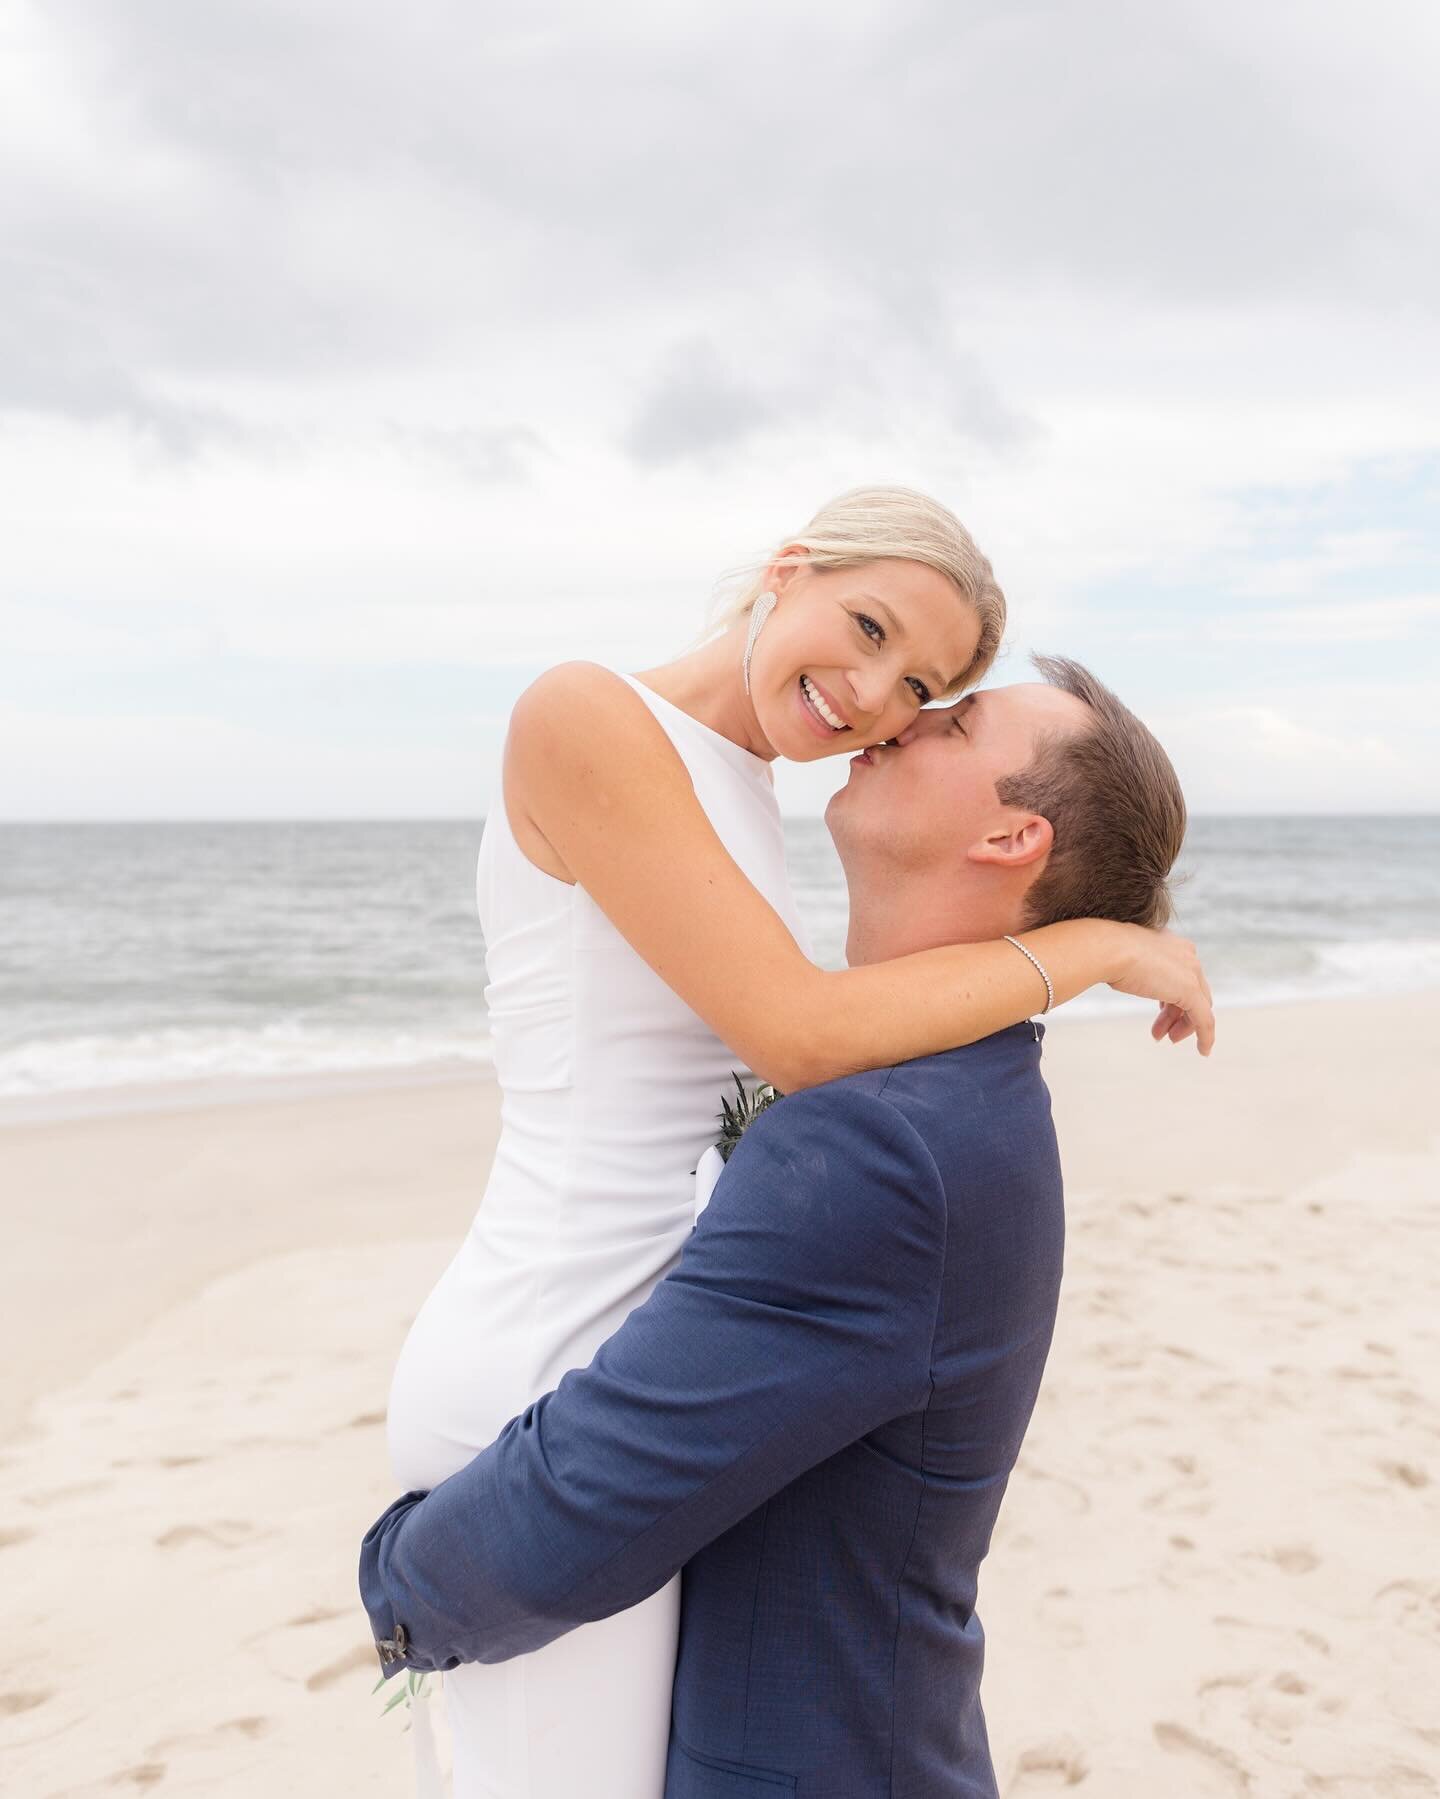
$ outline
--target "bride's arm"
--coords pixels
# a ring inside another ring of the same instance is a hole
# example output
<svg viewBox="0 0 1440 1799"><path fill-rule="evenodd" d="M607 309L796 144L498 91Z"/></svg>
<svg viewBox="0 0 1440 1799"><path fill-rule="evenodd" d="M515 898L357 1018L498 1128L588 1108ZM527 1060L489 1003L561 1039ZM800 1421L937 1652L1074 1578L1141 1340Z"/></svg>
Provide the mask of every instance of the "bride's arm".
<svg viewBox="0 0 1440 1799"><path fill-rule="evenodd" d="M541 835L566 871L587 891L637 953L757 1074L789 1093L844 1075L961 1046L1028 1018L1044 1001L1043 983L1031 964L1005 941L947 946L845 971L822 971L803 952L780 917L729 856L696 798L684 763L643 701L622 681L594 664L570 663L550 670L529 688L515 707L505 751L505 802L513 828L521 819ZM1025 931L1024 940L1047 968L1058 1003L1104 981L1186 1012L1203 1055L1214 1037L1209 995L1192 946L1169 934L1092 918Z"/></svg>

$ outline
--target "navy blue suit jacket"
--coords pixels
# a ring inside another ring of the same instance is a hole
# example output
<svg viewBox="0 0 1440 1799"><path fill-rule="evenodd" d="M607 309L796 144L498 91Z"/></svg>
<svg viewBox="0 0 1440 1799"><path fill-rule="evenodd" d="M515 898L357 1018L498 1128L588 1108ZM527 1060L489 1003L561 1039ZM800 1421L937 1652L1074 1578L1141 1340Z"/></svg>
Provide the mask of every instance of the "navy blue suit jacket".
<svg viewBox="0 0 1440 1799"><path fill-rule="evenodd" d="M784 1098L746 1131L675 1267L594 1356L508 1424L493 1444L427 1495L407 1493L375 1521L361 1545L360 1590L388 1673L505 1660L644 1599L684 1567L681 1641L673 1697L666 1799L793 1793L827 1799L996 1795L979 1693L984 1638L975 1609L977 1574L1038 1390L1058 1300L1064 1233L1061 1178L1036 1026L1025 1023L962 1049L838 1081Z"/></svg>

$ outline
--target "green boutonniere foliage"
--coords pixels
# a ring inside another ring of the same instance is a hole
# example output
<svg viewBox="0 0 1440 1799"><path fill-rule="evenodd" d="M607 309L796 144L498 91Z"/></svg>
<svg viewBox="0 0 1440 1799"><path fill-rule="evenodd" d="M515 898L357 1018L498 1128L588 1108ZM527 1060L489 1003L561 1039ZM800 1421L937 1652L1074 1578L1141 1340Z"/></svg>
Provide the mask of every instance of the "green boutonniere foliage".
<svg viewBox="0 0 1440 1799"><path fill-rule="evenodd" d="M732 1070L732 1076L737 1092L737 1100L733 1103L723 1095L720 1117L721 1131L715 1143L723 1161L727 1162L744 1132L757 1117L784 1095L765 1082L759 1085L753 1095L747 1091L739 1075Z"/></svg>

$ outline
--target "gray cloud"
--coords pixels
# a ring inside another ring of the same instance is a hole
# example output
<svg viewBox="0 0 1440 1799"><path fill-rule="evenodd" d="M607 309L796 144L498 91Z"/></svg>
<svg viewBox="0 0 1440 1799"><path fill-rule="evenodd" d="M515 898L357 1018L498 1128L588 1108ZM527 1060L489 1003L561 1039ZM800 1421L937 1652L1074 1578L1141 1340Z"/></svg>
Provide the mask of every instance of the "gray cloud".
<svg viewBox="0 0 1440 1799"><path fill-rule="evenodd" d="M1413 171L1435 161L1440 129L1420 73L1433 14L1397 0L1363 20L1339 6L1280 4L1259 18L1233 0L1145 8L1126 0L997 6L921 0L884 10L852 4L789 15L746 4L707 15L581 8L509 29L455 0L314 0L306 6L187 0L50 0L27 17L59 63L93 138L89 155L38 153L0 172L0 235L15 255L0 349L0 406L129 419L178 434L227 430L226 408L193 394L232 381L289 384L477 364L577 328L613 338L638 398L612 430L638 463L725 454L799 410L859 430L917 406L993 450L1021 445L1038 426L986 376L983 319L1009 297L1156 310L1180 334L1241 307L1346 306L1374 316L1433 286L1440 263L1440 223ZM761 366L726 351L759 313Z"/></svg>
<svg viewBox="0 0 1440 1799"><path fill-rule="evenodd" d="M663 465L690 456L704 461L738 448L779 414L778 401L745 380L710 341L698 337L675 346L624 434L623 448L641 466Z"/></svg>
<svg viewBox="0 0 1440 1799"><path fill-rule="evenodd" d="M449 468L471 483L487 486L526 482L530 477L530 458L552 453L542 436L524 426L507 426L479 429L391 424L390 437L401 450Z"/></svg>
<svg viewBox="0 0 1440 1799"><path fill-rule="evenodd" d="M728 307L712 334L698 333L675 342L659 359L625 433L624 447L638 465L656 466L693 458L713 468L771 428L815 437L851 433L878 445L901 435L915 418L933 418L958 440L999 456L1029 445L1044 433L1038 421L1003 398L978 357L966 347L943 293L925 270L892 278L872 277L867 288L830 286L823 278L755 292Z"/></svg>
<svg viewBox="0 0 1440 1799"><path fill-rule="evenodd" d="M66 272L47 269L14 254L0 254L0 288L7 296L0 308L0 410L56 415L80 422L122 422L172 456L189 457L205 442L247 443L251 434L221 408L168 398L131 369L104 332L101 310L82 283L66 279Z"/></svg>

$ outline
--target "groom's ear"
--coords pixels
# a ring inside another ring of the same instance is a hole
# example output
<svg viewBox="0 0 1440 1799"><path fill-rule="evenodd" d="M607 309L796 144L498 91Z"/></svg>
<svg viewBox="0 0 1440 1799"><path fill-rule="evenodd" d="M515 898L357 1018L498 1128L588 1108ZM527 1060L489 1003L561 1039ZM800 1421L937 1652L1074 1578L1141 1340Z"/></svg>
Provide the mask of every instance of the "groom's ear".
<svg viewBox="0 0 1440 1799"><path fill-rule="evenodd" d="M972 844L967 853L970 860L1003 868L1020 869L1030 867L1047 856L1053 845L1053 829L1049 821L1039 814L1014 812L1004 826L989 832Z"/></svg>

